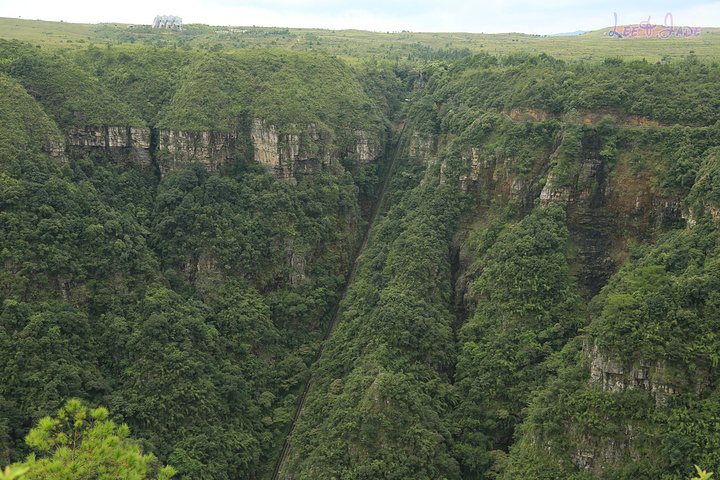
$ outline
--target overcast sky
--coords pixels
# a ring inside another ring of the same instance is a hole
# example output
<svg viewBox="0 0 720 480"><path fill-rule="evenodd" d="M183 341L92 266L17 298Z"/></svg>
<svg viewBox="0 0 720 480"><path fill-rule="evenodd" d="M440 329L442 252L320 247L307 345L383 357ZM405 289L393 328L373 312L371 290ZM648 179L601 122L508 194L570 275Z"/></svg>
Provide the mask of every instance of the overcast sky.
<svg viewBox="0 0 720 480"><path fill-rule="evenodd" d="M184 23L202 23L212 25L298 27L337 29L353 28L375 31L455 31L483 33L517 32L535 34L548 34L597 29L612 26L614 22L613 12L617 12L619 24L637 24L650 18L650 23L662 23L667 13L672 13L675 26L682 25L707 27L720 26L720 1L701 1L597 0L496 0L492 2L485 0L373 0L362 2L319 0L136 0L114 1L80 0L0 0L0 17L9 17L80 23L99 23L103 22L149 24L157 14L181 16Z"/></svg>

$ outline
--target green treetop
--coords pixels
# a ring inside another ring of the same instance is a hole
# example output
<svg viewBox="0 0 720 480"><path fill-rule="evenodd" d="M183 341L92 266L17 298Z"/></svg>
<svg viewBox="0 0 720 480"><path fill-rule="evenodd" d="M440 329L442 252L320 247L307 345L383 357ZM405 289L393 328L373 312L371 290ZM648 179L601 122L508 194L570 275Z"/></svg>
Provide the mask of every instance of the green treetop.
<svg viewBox="0 0 720 480"><path fill-rule="evenodd" d="M52 478L57 479L94 479L101 480L110 479L137 480L151 478L161 480L168 479L176 473L170 465L160 469L156 458L151 454L143 455L139 445L129 437L129 427L125 424L117 426L113 421L108 419L108 410L104 408L90 410L77 399L71 399L59 410L57 418L47 417L41 419L38 426L30 431L25 440L29 445L43 454L44 458L36 458L35 454L30 454L25 463L13 466L16 471L28 470L23 478L28 480Z"/></svg>

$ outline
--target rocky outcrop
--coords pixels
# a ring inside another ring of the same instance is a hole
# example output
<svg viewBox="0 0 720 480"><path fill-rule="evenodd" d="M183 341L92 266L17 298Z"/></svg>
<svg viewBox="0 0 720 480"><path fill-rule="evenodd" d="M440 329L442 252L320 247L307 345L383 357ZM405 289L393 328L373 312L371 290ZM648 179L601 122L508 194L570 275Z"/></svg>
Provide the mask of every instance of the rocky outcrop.
<svg viewBox="0 0 720 480"><path fill-rule="evenodd" d="M478 149L474 148L471 148L470 155L463 158L463 160L470 162L470 172L466 175L462 175L459 177L460 187L463 193L467 193L470 186L476 184L481 180L482 170L487 168L487 161L485 160L481 161Z"/></svg>
<svg viewBox="0 0 720 480"><path fill-rule="evenodd" d="M624 425L621 435L616 438L610 437L600 437L584 434L579 434L574 427L569 428L566 434L571 444L568 454L570 461L579 469L595 476L600 476L607 466L619 465L624 456L629 455L636 463L639 458L633 445L637 435L636 428L632 425Z"/></svg>
<svg viewBox="0 0 720 480"><path fill-rule="evenodd" d="M716 206L712 204L708 201L703 201L699 208L702 213L708 215L715 220L720 219L720 207ZM688 228L691 228L696 225L699 217L696 208L688 208L687 211L682 211L681 216L686 222ZM678 208L680 203L681 202L677 202Z"/></svg>
<svg viewBox="0 0 720 480"><path fill-rule="evenodd" d="M531 152L537 158L529 172L518 175L515 158L506 156L504 151L494 148L493 144L461 150L463 169L457 174L461 191L476 196L488 206L499 201L506 202L513 201L523 215L536 206L546 207L554 203L564 204L567 217L567 224L572 240L574 272L584 296L588 299L597 294L627 258L628 243L635 241L651 241L653 235L670 228L679 222L683 214L681 198L676 194L658 188L654 170L633 165L632 156L620 153L611 166L601 152L605 151L602 139L596 135L590 134L578 139L578 148L571 158L561 156L561 147L567 134L562 128L546 152ZM430 147L421 135L413 140L417 152ZM437 138L438 150L456 139ZM433 151L429 156L428 165L441 154ZM465 299L465 292L458 292L458 299Z"/></svg>
<svg viewBox="0 0 720 480"><path fill-rule="evenodd" d="M511 110L508 115L512 120L516 122L537 121L541 121L551 117L551 115L544 111L539 109L526 108L520 109L515 108Z"/></svg>
<svg viewBox="0 0 720 480"><path fill-rule="evenodd" d="M126 163L130 162L142 165L150 165L150 130L146 128L107 126L98 127L94 126L74 126L67 131L65 146L71 158L76 158L89 155L99 154L118 163ZM58 151L64 146L56 145L54 150Z"/></svg>
<svg viewBox="0 0 720 480"><path fill-rule="evenodd" d="M362 166L372 163L382 155L382 145L378 136L367 130L355 130L354 152L357 156L359 165Z"/></svg>
<svg viewBox="0 0 720 480"><path fill-rule="evenodd" d="M358 130L352 133L347 151L339 150L331 132L322 130L314 123L303 126L290 125L289 132L282 132L276 126L259 119L253 119L249 124L246 131L236 131L228 133L200 132L188 132L169 130L160 130L158 137L158 163L163 174L193 161L203 162L207 169L213 171L238 157L249 158L264 166L278 178L293 182L302 177L319 173L324 166L337 163L341 156L354 156L356 165L363 166L375 161L382 155L382 140L380 135L371 131Z"/></svg>
<svg viewBox="0 0 720 480"><path fill-rule="evenodd" d="M132 158L135 163L144 164L150 164L151 132L148 128L134 128L130 127L130 136L132 143L131 147L132 149Z"/></svg>
<svg viewBox="0 0 720 480"><path fill-rule="evenodd" d="M508 157L501 157L493 153L488 153L478 148L471 148L469 152L463 156L463 160L469 163L469 172L465 175L459 175L460 188L465 193L472 189L486 189L508 198L524 201L529 185L527 179L515 178L512 172L513 166L513 159ZM422 144L421 149L426 148ZM429 163L433 162L425 160Z"/></svg>
<svg viewBox="0 0 720 480"><path fill-rule="evenodd" d="M549 171L540 195L539 202L542 207L554 202L567 203L567 223L578 258L577 278L591 296L597 294L607 280L618 268L618 253L626 248L625 242L630 238L637 240L649 240L656 227L663 229L669 228L681 218L682 212L680 199L669 194L664 194L653 187L652 173L648 171L635 172L624 161L615 165L612 177L607 161L601 154L603 147L601 139L594 134L583 138L579 158L573 162L577 165L574 174L566 178L562 184L558 182L557 166Z"/></svg>
<svg viewBox="0 0 720 480"><path fill-rule="evenodd" d="M548 176L542 189L540 196L540 205L544 207L552 203L563 202L567 202L571 196L568 188L560 187L556 187L557 181L557 177L551 172Z"/></svg>
<svg viewBox="0 0 720 480"><path fill-rule="evenodd" d="M431 156L435 154L436 142L434 135L430 134L424 134L417 132L413 132L410 142L409 149L409 157L422 162L427 162Z"/></svg>
<svg viewBox="0 0 720 480"><path fill-rule="evenodd" d="M522 123L530 121L540 121L552 118L557 118L560 122L575 124L583 123L589 125L594 125L602 121L609 122L615 125L622 126L656 127L664 125L659 122L646 117L635 115L625 115L616 111L606 110L600 110L588 112L581 112L573 111L556 115L540 109L530 108L516 108L505 112L506 116L516 123Z"/></svg>
<svg viewBox="0 0 720 480"><path fill-rule="evenodd" d="M309 124L299 133L294 134L286 133L279 133L276 127L258 119L253 119L250 130L250 137L254 153L254 160L270 169L277 178L293 181L299 176L316 174L322 169L322 165L327 165L337 158L332 143L332 136L329 132L320 133L316 124Z"/></svg>
<svg viewBox="0 0 720 480"><path fill-rule="evenodd" d="M650 393L655 399L657 406L666 406L668 397L681 393L690 386L698 396L711 385L710 376L700 368L696 370L690 379L683 372L671 367L665 360L648 361L638 356L631 365L627 365L613 353L601 352L596 343L591 350L585 345L585 351L591 363L589 385L600 388L608 392L621 392L629 389L640 388Z"/></svg>
<svg viewBox="0 0 720 480"><path fill-rule="evenodd" d="M170 130L160 130L158 134L157 159L160 170L163 175L169 171L181 168L191 162L202 162L209 171L216 171L225 163L241 151L239 139L243 136L238 132L224 133L214 133L209 131L199 132L190 132Z"/></svg>
<svg viewBox="0 0 720 480"><path fill-rule="evenodd" d="M621 162L614 167L613 180L610 184L607 194L607 206L614 214L617 220L633 239L650 240L652 230L657 229L665 230L677 224L683 217L682 199L680 195L669 192L664 192L656 187L657 183L653 173L647 169L641 169L633 168L625 162Z"/></svg>
<svg viewBox="0 0 720 480"><path fill-rule="evenodd" d="M51 158L63 165L67 162L66 149L66 144L60 136L50 138L43 147L43 151L50 155Z"/></svg>
<svg viewBox="0 0 720 480"><path fill-rule="evenodd" d="M600 154L602 143L599 137L592 135L583 138L579 170L571 185L567 210L567 223L579 260L578 264L577 278L592 296L597 294L618 267L612 256L613 248L612 228L613 218L607 208L609 188L609 167Z"/></svg>
<svg viewBox="0 0 720 480"><path fill-rule="evenodd" d="M276 130L275 126L271 125L266 125L265 122L259 119L254 119L251 126L250 135L254 151L254 161L273 168L281 166L281 162L279 149L280 139L279 135ZM291 143L299 146L299 141Z"/></svg>
<svg viewBox="0 0 720 480"><path fill-rule="evenodd" d="M294 252L290 254L289 263L289 272L290 274L289 279L292 286L296 287L300 285L301 281L307 278L306 271L307 266L305 257Z"/></svg>
<svg viewBox="0 0 720 480"><path fill-rule="evenodd" d="M698 369L690 379L663 360L647 361L637 356L629 365L614 353L601 351L596 343L591 346L587 343L582 348L590 363L590 378L587 387L599 389L609 393L618 393L633 389L641 389L654 397L656 406L661 407L667 406L669 397L687 391L688 387L695 387L695 393L699 396L705 388L710 387L709 374ZM628 457L635 462L639 461L637 444L638 434L637 419L626 419L618 424L615 435L598 435L588 432L587 426L570 421L565 425L565 435L568 440L568 458L579 469L599 477L609 467L617 467ZM617 422L618 418L600 419L611 424Z"/></svg>

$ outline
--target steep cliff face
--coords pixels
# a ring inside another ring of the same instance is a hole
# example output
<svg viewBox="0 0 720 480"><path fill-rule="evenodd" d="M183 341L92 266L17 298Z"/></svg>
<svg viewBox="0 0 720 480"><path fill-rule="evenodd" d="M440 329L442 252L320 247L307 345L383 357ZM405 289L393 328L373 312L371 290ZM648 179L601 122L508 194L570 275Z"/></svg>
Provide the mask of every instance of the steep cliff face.
<svg viewBox="0 0 720 480"><path fill-rule="evenodd" d="M648 478L684 478L688 463L713 464L716 452L717 424L706 420L717 408L718 351L715 333L717 329L717 287L720 281L717 268L718 229L712 210L705 210L695 225L669 227L680 219L680 205L693 205L693 200L713 204L713 196L701 185L708 174L700 169L689 195L681 201L681 194L664 192L658 186L661 179L645 166L634 168L621 156L606 177L605 207L613 214L609 219L610 240L616 250L614 257L623 267L588 305L588 325L577 339L583 343L566 353L577 352L555 380L546 384L530 408L518 444L519 459L511 476L534 478L528 460L558 471L554 478L568 478L580 471L598 478L635 478L645 471ZM616 256L625 241L647 242L624 259ZM707 159L716 164L711 153Z"/></svg>
<svg viewBox="0 0 720 480"><path fill-rule="evenodd" d="M116 162L126 163L130 162L140 165L150 165L151 133L149 128L143 128L112 126L95 127L91 126L73 126L67 131L65 145L71 158L78 158L84 155L101 155ZM61 145L54 146L55 156L59 156L59 151L63 149Z"/></svg>
<svg viewBox="0 0 720 480"><path fill-rule="evenodd" d="M308 124L300 134L280 134L274 125L268 125L265 121L258 119L253 119L250 131L250 137L253 148L254 160L270 169L277 178L292 181L296 180L296 176L309 175L319 172L323 165L329 165L337 156L332 145L332 135L328 132L319 133L316 124Z"/></svg>
<svg viewBox="0 0 720 480"><path fill-rule="evenodd" d="M654 412L669 412L672 397L685 393L700 398L714 387L711 373L707 369L699 368L690 375L666 359L648 361L639 357L629 364L612 352L603 352L596 343L591 347L586 344L584 350L590 364L590 376L587 386L590 390L585 394L590 396L595 389L610 395L606 397L611 402L626 397L622 394L634 390L646 393L654 400ZM636 463L647 455L647 426L642 423L654 421L646 415L634 417L624 414L602 419L606 424L616 426L612 435L600 435L585 425L569 420L565 426L565 434L569 441L567 453L570 461L577 470L584 471L600 476L608 469L616 468L629 460ZM553 446L547 443L547 451L552 450ZM654 433L658 438L663 436L658 433ZM656 449L655 455L662 453ZM660 413L660 418L667 414Z"/></svg>
<svg viewBox="0 0 720 480"><path fill-rule="evenodd" d="M612 213L607 207L611 184L609 180L609 166L600 154L602 143L600 138L594 135L583 138L578 171L575 177L570 180L568 186L554 190L551 182L547 182L541 194L541 201L552 202L567 201L568 226L577 254L579 267L577 274L580 281L592 295L596 294L618 267L612 257L614 245L612 222ZM548 178L556 178L551 170Z"/></svg>
<svg viewBox="0 0 720 480"><path fill-rule="evenodd" d="M530 190L533 184L537 187L536 176L529 178L518 178L513 173L513 158L498 154L482 148L470 148L463 156L463 161L469 164L469 174L459 176L460 187L464 193L473 192L487 198L491 195L502 198L506 201L515 200L526 206L532 206L532 200L537 193ZM536 168L547 169L547 161L537 165Z"/></svg>
<svg viewBox="0 0 720 480"><path fill-rule="evenodd" d="M193 161L202 162L209 171L215 171L235 155L241 151L239 143L242 136L239 132L234 132L222 134L208 131L200 132L189 132L169 130L160 130L158 134L157 159L162 175L172 170L179 169Z"/></svg>
<svg viewBox="0 0 720 480"><path fill-rule="evenodd" d="M461 156L468 170L458 178L461 190L465 193L473 193L484 201L497 202L500 198L503 202L514 201L523 211L528 212L536 205L545 206L556 203L566 205L567 225L571 235L577 266L576 275L588 298L598 293L620 266L630 241L648 241L658 229L663 230L682 220L682 203L677 195L657 188L653 170L636 171L623 156L611 166L601 153L604 147L603 141L597 134L587 134L579 138L576 152L569 156L561 150L567 131L561 130L545 152L532 152L537 158L525 174L517 174L519 158L502 154L494 149L495 145L467 148ZM431 141L417 134L410 142L410 154L418 161L432 161L438 154ZM439 144L446 145L450 140L441 140Z"/></svg>
<svg viewBox="0 0 720 480"><path fill-rule="evenodd" d="M639 458L637 450L633 447L633 443L637 436L632 425L626 425L620 438L609 437L600 439L596 437L582 434L571 428L566 433L568 439L572 446L568 453L569 460L577 469L599 477L608 466L618 465L626 455L637 462Z"/></svg>
<svg viewBox="0 0 720 480"><path fill-rule="evenodd" d="M50 155L50 157L61 164L65 164L67 160L66 153L66 144L62 137L58 135L58 136L50 139L44 144L43 150Z"/></svg>
<svg viewBox="0 0 720 480"><path fill-rule="evenodd" d="M357 157L357 163L361 166L367 165L377 160L382 155L382 143L381 139L376 133L366 130L354 130L353 152Z"/></svg>
<svg viewBox="0 0 720 480"><path fill-rule="evenodd" d="M436 138L432 134L416 132L412 133L409 146L409 157L420 161L427 162L436 152Z"/></svg>
<svg viewBox="0 0 720 480"><path fill-rule="evenodd" d="M604 110L585 112L581 114L577 112L557 114L552 114L541 109L531 108L516 108L506 112L507 116L514 121L518 122L533 121L539 121L554 118L564 122L581 122L587 124L595 124L606 119L611 120L614 124L626 126L656 127L664 125L657 121L646 117L635 115L628 115L620 114L616 111Z"/></svg>
<svg viewBox="0 0 720 480"><path fill-rule="evenodd" d="M669 367L666 361L660 360L649 362L640 357L633 365L627 366L618 356L599 350L597 344L586 352L591 363L589 385L600 388L607 392L620 392L630 389L639 388L651 393L655 397L656 405L661 406L667 405L668 396L678 393L687 383L686 377L679 372ZM701 391L703 383L702 376L698 371L698 387Z"/></svg>
<svg viewBox="0 0 720 480"><path fill-rule="evenodd" d="M238 157L250 158L264 166L279 179L294 182L303 177L319 173L323 167L338 163L341 158L353 156L356 166L364 166L377 160L383 152L383 138L376 132L358 130L347 134L345 139L337 139L331 131L323 130L313 123L301 127L294 125L289 126L297 133L283 133L277 127L261 119L252 119L246 130L227 133L217 133L208 131L195 133L169 130L160 130L158 140L158 163L163 174L171 170L179 168L191 161L200 161L212 172ZM338 144L349 145L342 149Z"/></svg>

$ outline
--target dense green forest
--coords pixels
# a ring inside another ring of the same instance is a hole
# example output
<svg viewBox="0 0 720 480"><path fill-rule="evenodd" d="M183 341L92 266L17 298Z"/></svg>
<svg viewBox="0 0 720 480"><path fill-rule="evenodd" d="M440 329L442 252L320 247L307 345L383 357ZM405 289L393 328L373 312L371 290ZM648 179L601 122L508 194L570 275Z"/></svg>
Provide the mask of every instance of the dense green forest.
<svg viewBox="0 0 720 480"><path fill-rule="evenodd" d="M113 469L135 461L143 478L222 479L318 478L331 479L690 478L697 466L720 469L718 333L720 316L720 170L720 66L691 56L662 63L608 58L601 62L563 61L547 55L427 52L423 62L374 59L350 62L331 53L270 48L161 48L145 45L109 45L57 50L17 41L0 41L0 463L29 469L28 478L37 478L66 451L47 447L49 432L69 427L62 415L79 415L89 443L101 432L122 448Z"/></svg>

